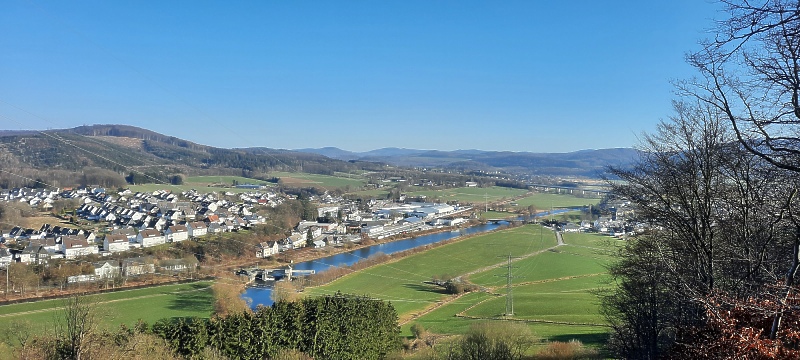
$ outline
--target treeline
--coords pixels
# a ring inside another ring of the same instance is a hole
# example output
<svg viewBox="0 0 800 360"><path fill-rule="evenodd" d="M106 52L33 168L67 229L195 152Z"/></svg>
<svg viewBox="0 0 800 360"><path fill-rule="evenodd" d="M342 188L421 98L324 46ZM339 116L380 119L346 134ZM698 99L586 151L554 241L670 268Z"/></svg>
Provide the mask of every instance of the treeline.
<svg viewBox="0 0 800 360"><path fill-rule="evenodd" d="M8 172L0 172L0 188L6 189L27 187L30 188L47 188L70 187L94 185L109 188L117 188L126 186L126 181L122 174L112 170L96 167L86 167L78 171L56 170L40 170L28 168L20 168L8 169Z"/></svg>
<svg viewBox="0 0 800 360"><path fill-rule="evenodd" d="M316 359L382 359L400 347L398 319L396 312L391 304L380 300L336 293L336 295L303 299L296 302L279 302L270 307L261 307L253 313L246 312L208 319L191 318L163 319L152 326L153 333L167 340L170 347L179 354L189 358L200 356L208 348L215 349L224 356L237 359L259 359L272 358L287 350L294 349Z"/></svg>

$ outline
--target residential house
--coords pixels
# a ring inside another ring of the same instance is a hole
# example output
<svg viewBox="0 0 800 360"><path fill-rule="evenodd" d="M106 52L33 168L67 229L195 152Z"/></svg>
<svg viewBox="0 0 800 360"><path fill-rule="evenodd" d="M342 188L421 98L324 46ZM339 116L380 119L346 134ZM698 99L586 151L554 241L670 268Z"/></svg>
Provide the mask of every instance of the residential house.
<svg viewBox="0 0 800 360"><path fill-rule="evenodd" d="M296 249L305 246L307 238L307 236L308 235L297 232L293 232L288 238L287 236L286 242Z"/></svg>
<svg viewBox="0 0 800 360"><path fill-rule="evenodd" d="M51 236L42 239L34 240L30 241L29 245L34 245L43 247L48 253L54 253L60 250L60 244L57 243L56 238L51 235Z"/></svg>
<svg viewBox="0 0 800 360"><path fill-rule="evenodd" d="M195 221L197 222L191 222L186 225L187 230L189 231L189 236L192 237L197 237L206 235L207 231L208 228L204 222L200 221Z"/></svg>
<svg viewBox="0 0 800 360"><path fill-rule="evenodd" d="M165 237L166 235L169 242L177 242L187 240L189 237L189 233L187 227L183 225L176 225L168 227L165 231Z"/></svg>
<svg viewBox="0 0 800 360"><path fill-rule="evenodd" d="M223 232L223 227L219 225L221 224L211 222L213 223L211 223L208 224L207 232L210 233L219 233Z"/></svg>
<svg viewBox="0 0 800 360"><path fill-rule="evenodd" d="M106 235L104 239L103 246L104 250L112 253L117 252L128 251L130 248L130 242L127 236L120 234L118 235Z"/></svg>
<svg viewBox="0 0 800 360"><path fill-rule="evenodd" d="M167 273L179 273L192 271L197 267L197 262L191 262L184 259L169 259L165 260L161 260L157 263L162 272Z"/></svg>
<svg viewBox="0 0 800 360"><path fill-rule="evenodd" d="M23 249L15 254L16 261L27 264L41 264L46 263L50 256L47 250L42 246L38 244L31 242Z"/></svg>
<svg viewBox="0 0 800 360"><path fill-rule="evenodd" d="M0 247L0 268L7 268L13 260L13 255L11 251L7 248L3 247Z"/></svg>
<svg viewBox="0 0 800 360"><path fill-rule="evenodd" d="M142 248L143 247L150 247L155 246L166 243L166 236L159 231L154 229L146 229L139 232L136 242L140 244Z"/></svg>
<svg viewBox="0 0 800 360"><path fill-rule="evenodd" d="M125 235L129 242L130 241L135 241L137 238L137 233L135 229L131 227L126 227L124 228L116 229L112 230L111 234L114 235Z"/></svg>
<svg viewBox="0 0 800 360"><path fill-rule="evenodd" d="M74 257L100 253L98 247L92 244L89 244L85 237L81 236L63 236L61 239L61 245L60 250L67 259L76 258Z"/></svg>
<svg viewBox="0 0 800 360"><path fill-rule="evenodd" d="M155 272L155 267L153 258L148 257L139 257L135 258L130 258L122 260L122 272L124 276L136 276L146 274L151 274Z"/></svg>
<svg viewBox="0 0 800 360"><path fill-rule="evenodd" d="M259 244L257 247L256 258L266 258L270 256L274 255L278 253L280 249L279 245L277 241L267 241Z"/></svg>
<svg viewBox="0 0 800 360"><path fill-rule="evenodd" d="M93 263L94 268L95 278L103 280L106 279L111 279L120 275L120 269L115 261L105 261L101 262Z"/></svg>

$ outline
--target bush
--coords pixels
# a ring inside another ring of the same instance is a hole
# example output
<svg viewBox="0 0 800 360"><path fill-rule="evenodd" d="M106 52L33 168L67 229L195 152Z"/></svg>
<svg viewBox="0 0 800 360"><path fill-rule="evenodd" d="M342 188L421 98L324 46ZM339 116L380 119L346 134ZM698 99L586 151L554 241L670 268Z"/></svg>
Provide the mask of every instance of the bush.
<svg viewBox="0 0 800 360"><path fill-rule="evenodd" d="M453 280L449 280L444 284L445 290L446 288L447 293L452 294L459 295L465 293L479 290L479 287L473 284L469 284L459 281Z"/></svg>
<svg viewBox="0 0 800 360"><path fill-rule="evenodd" d="M455 348L448 354L447 359L484 360L509 360L522 359L527 350L538 340L531 332L527 325L514 322L483 322L473 324L465 335L458 342Z"/></svg>
<svg viewBox="0 0 800 360"><path fill-rule="evenodd" d="M415 324L411 326L410 330L413 335L416 339L423 339L427 334L427 330L421 325L417 323L415 323Z"/></svg>
<svg viewBox="0 0 800 360"><path fill-rule="evenodd" d="M562 359L600 359L598 352L594 349L585 348L581 342L574 339L568 342L551 342L537 354L537 359L555 360Z"/></svg>

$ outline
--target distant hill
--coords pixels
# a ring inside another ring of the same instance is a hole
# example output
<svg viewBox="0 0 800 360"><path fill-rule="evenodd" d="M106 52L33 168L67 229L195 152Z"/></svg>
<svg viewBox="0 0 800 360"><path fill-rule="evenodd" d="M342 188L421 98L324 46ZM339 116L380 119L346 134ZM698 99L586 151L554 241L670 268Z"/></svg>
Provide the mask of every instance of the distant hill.
<svg viewBox="0 0 800 360"><path fill-rule="evenodd" d="M542 153L486 151L473 149L449 151L405 149L401 148L386 148L363 152L351 152L332 147L317 149L299 149L295 151L319 154L342 160L356 160L381 162L398 166L443 168L463 170L499 170L540 175L567 175L593 177L599 177L608 165L624 166L638 159L637 151L630 148L620 148L576 151L567 153Z"/></svg>
<svg viewBox="0 0 800 360"><path fill-rule="evenodd" d="M127 125L92 125L60 130L36 131L0 131L0 157L3 161L2 168L7 170L0 177L0 187L14 187L33 178L51 179L68 178L73 179L86 169L101 169L121 174L133 172L148 174L155 178L164 180L175 174L197 175L212 174L224 174L254 176L262 176L271 171L301 171L322 174L330 174L361 169L361 164L335 160L321 155L263 148L253 150L217 148Z"/></svg>
<svg viewBox="0 0 800 360"><path fill-rule="evenodd" d="M499 170L512 173L555 176L573 176L598 177L608 165L625 166L638 157L635 150L622 148L618 149L586 150L567 153L541 153L470 150L445 151L398 148L384 148L360 153L347 151L332 147L318 149L286 150L263 147L236 149L218 148L128 125L92 125L60 130L34 131L0 131L0 187L30 186L39 179L46 183L54 184L59 181L67 186L82 183L107 184L103 186L117 186L132 173L143 174L148 180L169 181L177 175L242 175L252 177L269 177L268 173L274 171L304 172L328 175L358 171L384 171L386 164L403 167L419 167L469 171L488 171Z"/></svg>

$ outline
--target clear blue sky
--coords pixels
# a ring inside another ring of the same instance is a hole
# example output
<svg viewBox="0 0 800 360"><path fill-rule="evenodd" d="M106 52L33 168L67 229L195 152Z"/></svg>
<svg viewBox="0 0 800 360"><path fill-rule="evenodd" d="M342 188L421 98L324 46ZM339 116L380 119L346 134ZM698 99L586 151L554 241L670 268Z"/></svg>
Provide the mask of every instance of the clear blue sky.
<svg viewBox="0 0 800 360"><path fill-rule="evenodd" d="M3 0L0 10L0 129L68 128L85 124L129 124L211 146L295 148L333 146L357 152L385 147L451 150L469 149L553 152L633 146L640 134L671 114L672 87L669 80L691 77L694 71L684 63L684 53L695 49L718 14L719 5L701 0L639 1L349 1L72 1Z"/></svg>

